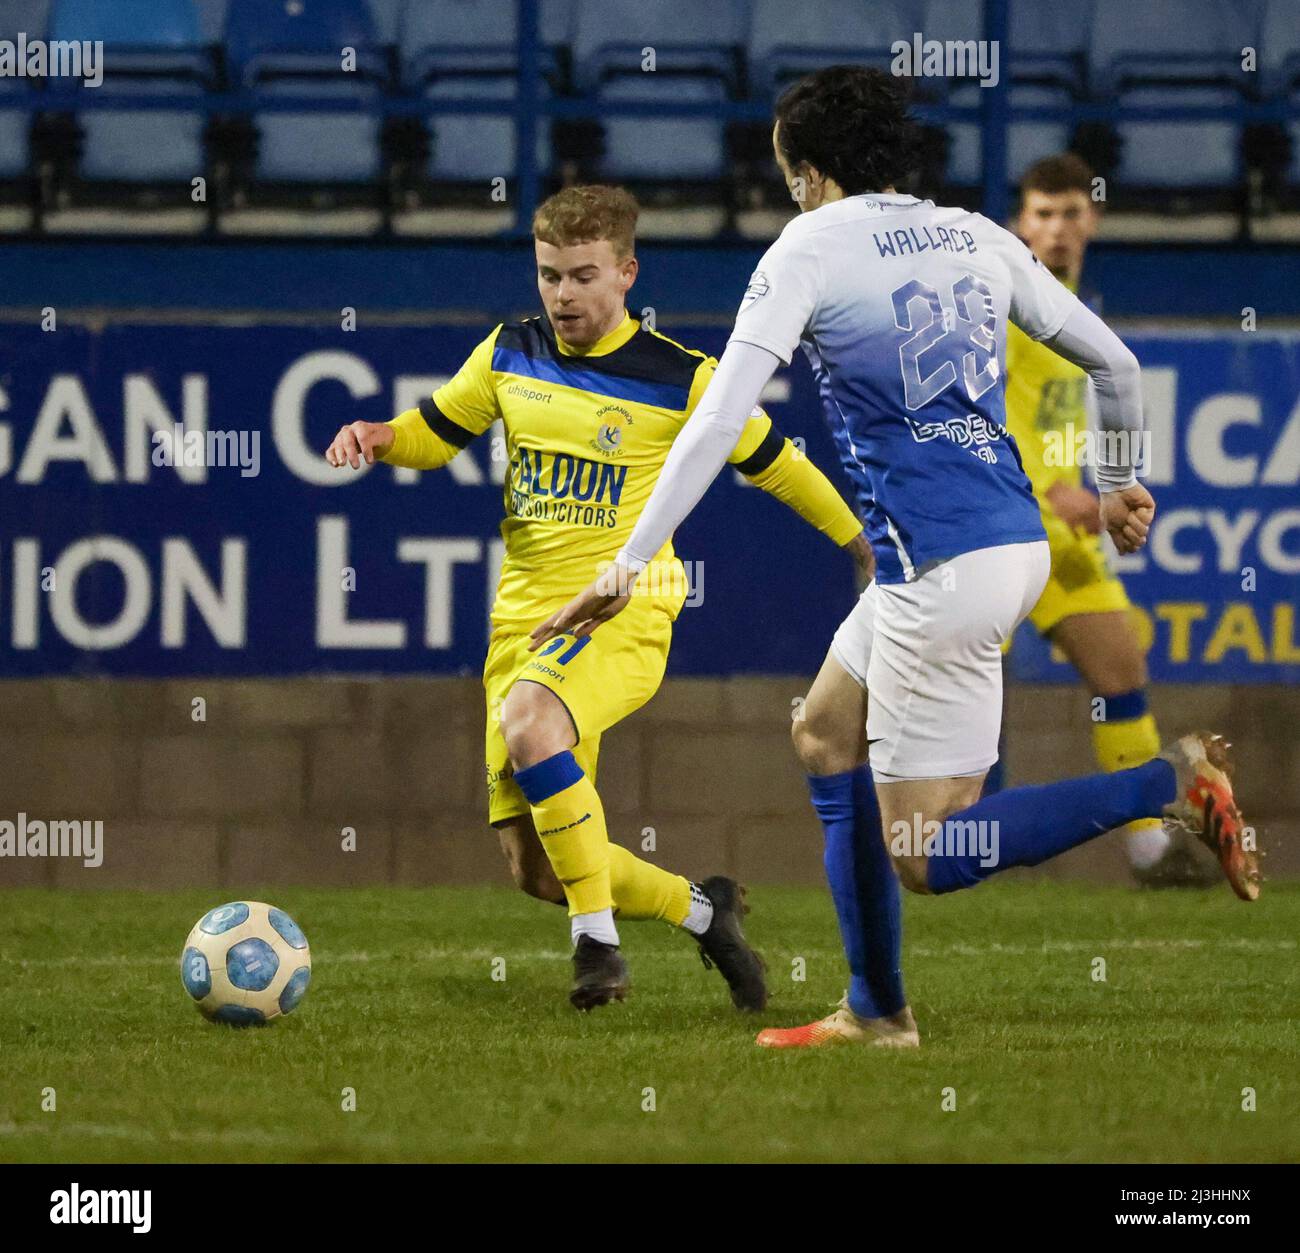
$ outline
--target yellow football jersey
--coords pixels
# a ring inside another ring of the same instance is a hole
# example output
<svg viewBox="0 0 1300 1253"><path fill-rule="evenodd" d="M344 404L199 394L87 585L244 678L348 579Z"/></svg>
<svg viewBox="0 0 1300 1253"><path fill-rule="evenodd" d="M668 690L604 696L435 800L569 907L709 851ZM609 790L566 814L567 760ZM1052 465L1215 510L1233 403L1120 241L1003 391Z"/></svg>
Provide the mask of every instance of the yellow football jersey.
<svg viewBox="0 0 1300 1253"><path fill-rule="evenodd" d="M438 439L459 449L502 419L509 465L504 486L505 517L500 529L507 548L492 616L495 627L529 627L590 583L623 546L650 494L673 442L710 380L717 361L648 329L627 314L621 324L588 349L581 351L559 341L545 316L499 325L477 346L457 375L420 405L419 416ZM729 461L748 476L760 475L784 454L787 443L760 410L754 411ZM685 578L669 541L655 559L651 589L675 618L684 594ZM826 532L843 545L861 527L836 495ZM399 464L414 464L400 418L394 422L400 440L384 457Z"/></svg>
<svg viewBox="0 0 1300 1253"><path fill-rule="evenodd" d="M1087 373L1042 344L1031 339L1014 324L1007 325L1005 410L1007 427L1016 441L1024 467L1038 502L1049 539L1056 543L1070 530L1046 502L1043 494L1058 481L1077 486L1083 482L1075 438L1087 430Z"/></svg>

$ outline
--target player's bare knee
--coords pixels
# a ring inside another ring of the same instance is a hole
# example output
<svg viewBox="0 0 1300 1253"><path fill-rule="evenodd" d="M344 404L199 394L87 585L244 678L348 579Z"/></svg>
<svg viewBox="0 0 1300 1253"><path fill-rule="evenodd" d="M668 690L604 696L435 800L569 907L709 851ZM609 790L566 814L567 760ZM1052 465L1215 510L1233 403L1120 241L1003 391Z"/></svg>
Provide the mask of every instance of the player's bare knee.
<svg viewBox="0 0 1300 1253"><path fill-rule="evenodd" d="M927 859L921 855L911 855L891 854L893 866L902 887L913 893L927 895L931 893L927 870Z"/></svg>
<svg viewBox="0 0 1300 1253"><path fill-rule="evenodd" d="M792 740L796 753L803 768L810 774L819 775L835 773L828 763L832 755L832 746L805 721L797 720L792 725Z"/></svg>
<svg viewBox="0 0 1300 1253"><path fill-rule="evenodd" d="M566 728L555 717L554 699L548 700L549 693L537 684L522 683L514 685L502 703L499 724L512 765L518 770L545 759L566 748L565 733Z"/></svg>
<svg viewBox="0 0 1300 1253"><path fill-rule="evenodd" d="M792 723L791 728L791 737L793 746L797 756L802 764L807 768L809 756L815 752L816 742L804 717L796 717Z"/></svg>
<svg viewBox="0 0 1300 1253"><path fill-rule="evenodd" d="M798 758L807 772L816 775L838 774L851 769L857 764L854 752L839 741L832 728L822 719L803 717L792 722L792 741Z"/></svg>
<svg viewBox="0 0 1300 1253"><path fill-rule="evenodd" d="M537 760L536 749L539 737L535 719L524 713L518 713L510 717L503 706L500 724L501 731L511 763L518 770Z"/></svg>

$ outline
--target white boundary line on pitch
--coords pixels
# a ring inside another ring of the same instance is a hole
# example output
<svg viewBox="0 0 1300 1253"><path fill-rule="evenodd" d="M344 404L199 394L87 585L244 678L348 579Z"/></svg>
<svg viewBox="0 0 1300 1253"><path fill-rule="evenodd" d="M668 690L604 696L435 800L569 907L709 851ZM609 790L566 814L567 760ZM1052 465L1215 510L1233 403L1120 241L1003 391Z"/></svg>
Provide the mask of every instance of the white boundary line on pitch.
<svg viewBox="0 0 1300 1253"><path fill-rule="evenodd" d="M1038 945L1006 945L994 942L986 945L951 944L947 946L905 945L904 956L925 958L1048 955L1055 953L1097 953L1103 950L1195 950L1209 947L1253 952L1294 951L1300 942L1287 940L1215 939L1172 939L1046 941ZM331 963L478 961L502 958L513 960L566 960L572 956L569 949L514 950L481 947L473 948L435 948L406 953L396 952L374 953L363 951L315 954L313 961ZM102 956L88 957L20 958L0 954L0 964L25 968L70 967L146 967L179 965L179 957ZM843 957L839 949L819 947L788 951L791 955L815 957Z"/></svg>
<svg viewBox="0 0 1300 1253"><path fill-rule="evenodd" d="M75 1134L104 1138L129 1138L137 1140L161 1140L169 1142L263 1144L301 1143L301 1135L297 1133L275 1133L253 1128L234 1128L222 1130L182 1129L159 1130L155 1128L123 1124L104 1124L89 1122L61 1122L56 1119L23 1123L0 1122L0 1137L33 1134ZM382 1133L378 1136L363 1133L367 1147L373 1147L376 1138L388 1143L396 1143L396 1137L389 1133Z"/></svg>

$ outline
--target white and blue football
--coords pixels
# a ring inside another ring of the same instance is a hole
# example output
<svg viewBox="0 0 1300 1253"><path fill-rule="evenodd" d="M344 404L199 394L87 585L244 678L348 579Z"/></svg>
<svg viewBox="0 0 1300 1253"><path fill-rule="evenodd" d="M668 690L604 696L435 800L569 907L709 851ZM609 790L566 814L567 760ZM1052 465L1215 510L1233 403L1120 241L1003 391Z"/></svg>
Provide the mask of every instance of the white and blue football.
<svg viewBox="0 0 1300 1253"><path fill-rule="evenodd" d="M206 1018L234 1025L252 1025L267 1022L295 1010L308 989L311 971L310 949L305 935L289 915L263 902L243 901L224 904L209 911L195 925L186 940L181 957L181 978L186 991Z"/></svg>

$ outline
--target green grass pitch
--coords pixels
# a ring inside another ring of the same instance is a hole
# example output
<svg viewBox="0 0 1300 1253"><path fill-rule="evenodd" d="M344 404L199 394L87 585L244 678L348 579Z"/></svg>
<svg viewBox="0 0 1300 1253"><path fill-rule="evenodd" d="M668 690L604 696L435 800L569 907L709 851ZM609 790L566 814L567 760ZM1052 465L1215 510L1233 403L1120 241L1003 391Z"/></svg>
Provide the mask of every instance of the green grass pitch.
<svg viewBox="0 0 1300 1253"><path fill-rule="evenodd" d="M754 887L750 933L769 960L773 997L765 1016L744 1019L731 1009L718 974L703 970L691 941L661 924L623 925L635 985L629 1001L583 1017L568 1007L567 924L562 912L505 889L247 890L244 899L269 899L299 920L313 945L312 988L298 1012L265 1028L241 1030L207 1024L191 1006L178 978L179 948L194 920L220 900L211 893L0 893L0 1161L1237 1161L1300 1160L1296 1052L1300 884L1269 884L1259 904L1242 905L1223 887L1206 893L1144 893L1019 879L939 901L906 899L904 969L924 1044L907 1054L854 1049L776 1055L752 1045L757 1026L808 1021L837 999L844 982L831 905L822 890ZM356 1089L356 1112L342 1111L342 1089ZM55 1111L41 1111L44 1088L55 1089ZM496 957L505 958L504 980L492 979Z"/></svg>

